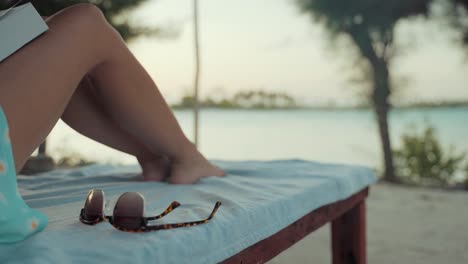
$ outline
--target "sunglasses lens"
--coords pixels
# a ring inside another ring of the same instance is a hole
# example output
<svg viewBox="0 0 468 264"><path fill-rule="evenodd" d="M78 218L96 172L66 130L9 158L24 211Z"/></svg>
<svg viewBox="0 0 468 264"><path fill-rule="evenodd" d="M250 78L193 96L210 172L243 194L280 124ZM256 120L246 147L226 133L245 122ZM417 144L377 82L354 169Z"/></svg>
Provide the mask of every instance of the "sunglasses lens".
<svg viewBox="0 0 468 264"><path fill-rule="evenodd" d="M116 204L114 208L113 217L113 221L116 226L130 230L136 230L141 228L142 221L144 208L144 202L143 198L140 193L132 192L128 192L121 195Z"/></svg>
<svg viewBox="0 0 468 264"><path fill-rule="evenodd" d="M89 192L87 199L84 206L84 218L88 221L96 221L100 219L103 215L103 204L104 196L102 190L93 190Z"/></svg>

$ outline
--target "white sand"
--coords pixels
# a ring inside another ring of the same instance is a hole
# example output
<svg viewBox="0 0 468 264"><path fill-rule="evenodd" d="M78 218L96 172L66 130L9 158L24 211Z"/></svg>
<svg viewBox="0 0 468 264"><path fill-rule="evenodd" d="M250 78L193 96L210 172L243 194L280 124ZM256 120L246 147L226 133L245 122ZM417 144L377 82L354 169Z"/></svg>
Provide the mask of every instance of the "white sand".
<svg viewBox="0 0 468 264"><path fill-rule="evenodd" d="M384 184L379 184L372 187L367 202L367 241L368 263L373 264L407 263L418 264L443 263L468 263L468 191L446 191L403 187ZM327 224L269 262L273 264L300 263L331 263L330 242L330 228Z"/></svg>

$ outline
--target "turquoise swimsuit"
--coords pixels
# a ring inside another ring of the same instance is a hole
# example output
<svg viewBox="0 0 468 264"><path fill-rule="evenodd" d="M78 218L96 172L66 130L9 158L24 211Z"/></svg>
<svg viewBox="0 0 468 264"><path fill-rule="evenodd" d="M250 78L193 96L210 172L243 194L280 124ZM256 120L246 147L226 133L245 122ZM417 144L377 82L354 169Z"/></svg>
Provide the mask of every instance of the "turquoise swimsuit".
<svg viewBox="0 0 468 264"><path fill-rule="evenodd" d="M48 222L47 217L42 213L36 210L32 209L25 203L17 189L16 173L9 136L7 120L2 108L0 106L0 243L11 243L23 240L28 237L44 229Z"/></svg>

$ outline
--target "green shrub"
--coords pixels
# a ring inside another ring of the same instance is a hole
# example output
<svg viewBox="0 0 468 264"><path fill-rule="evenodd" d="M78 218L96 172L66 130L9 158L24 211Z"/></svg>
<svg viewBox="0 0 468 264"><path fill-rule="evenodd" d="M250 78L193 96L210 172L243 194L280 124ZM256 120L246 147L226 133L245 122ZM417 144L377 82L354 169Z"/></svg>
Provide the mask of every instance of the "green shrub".
<svg viewBox="0 0 468 264"><path fill-rule="evenodd" d="M95 164L95 162L87 159L79 155L74 155L72 156L66 156L62 157L56 162L56 166L58 167L62 167L66 168L75 167L87 166L88 165Z"/></svg>
<svg viewBox="0 0 468 264"><path fill-rule="evenodd" d="M464 185L465 189L467 189L468 191L468 161L467 163L464 170L465 172L465 176Z"/></svg>
<svg viewBox="0 0 468 264"><path fill-rule="evenodd" d="M465 156L464 153L457 154L452 145L446 152L437 139L435 130L432 126L428 126L422 133L415 132L402 134L402 148L394 151L395 167L397 175L405 182L420 184L428 184L447 185L457 171L461 169L461 164Z"/></svg>

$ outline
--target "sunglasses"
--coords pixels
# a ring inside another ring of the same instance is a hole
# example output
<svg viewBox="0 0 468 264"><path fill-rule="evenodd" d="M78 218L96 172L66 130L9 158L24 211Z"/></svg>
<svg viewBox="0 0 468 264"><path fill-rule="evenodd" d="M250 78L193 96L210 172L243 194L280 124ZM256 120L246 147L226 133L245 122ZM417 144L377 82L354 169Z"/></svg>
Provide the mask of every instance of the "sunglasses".
<svg viewBox="0 0 468 264"><path fill-rule="evenodd" d="M144 232L194 226L206 223L213 218L218 209L221 205L221 202L216 202L214 208L208 218L202 220L190 222L156 225L148 225L148 221L160 219L181 205L176 201L172 202L164 212L159 215L151 217L144 217L144 198L140 193L134 192L126 192L119 197L114 207L113 214L112 216L107 216L104 214L105 200L103 191L98 189L94 189L89 192L85 204L80 213L80 221L85 224L90 225L94 225L104 221L108 220L110 224L121 231L134 232Z"/></svg>

